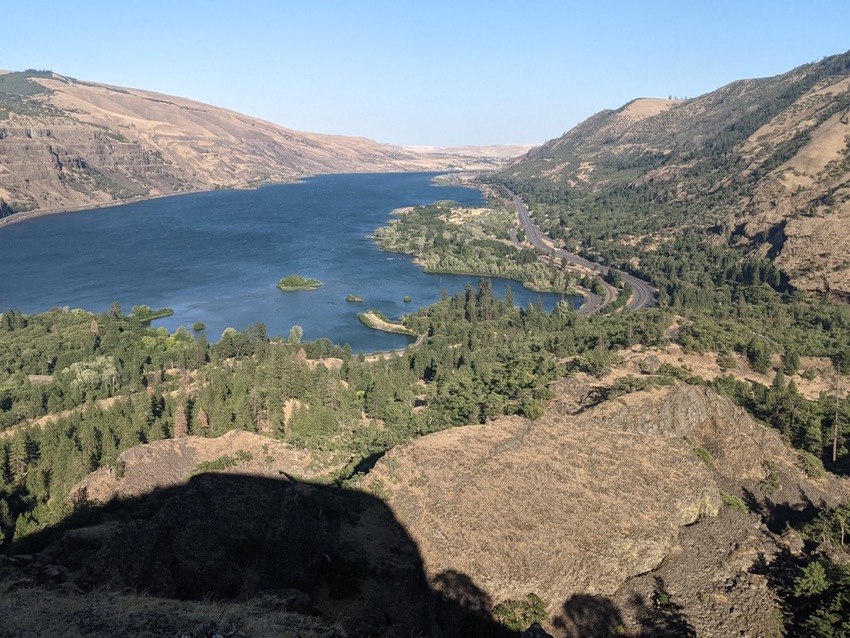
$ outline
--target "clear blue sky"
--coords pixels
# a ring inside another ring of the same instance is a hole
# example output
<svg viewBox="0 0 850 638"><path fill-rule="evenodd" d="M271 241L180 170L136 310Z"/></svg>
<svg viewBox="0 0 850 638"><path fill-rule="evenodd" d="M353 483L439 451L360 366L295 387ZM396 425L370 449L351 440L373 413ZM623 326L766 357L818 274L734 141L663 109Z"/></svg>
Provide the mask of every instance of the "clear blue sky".
<svg viewBox="0 0 850 638"><path fill-rule="evenodd" d="M477 145L544 141L556 137L602 108L616 108L636 97L697 96L737 79L772 75L850 48L850 1L838 0L600 1L375 1L159 0L70 1L8 0L3 3L0 69L47 68L76 78L179 95L268 120L298 130L366 136L387 143L417 145Z"/></svg>

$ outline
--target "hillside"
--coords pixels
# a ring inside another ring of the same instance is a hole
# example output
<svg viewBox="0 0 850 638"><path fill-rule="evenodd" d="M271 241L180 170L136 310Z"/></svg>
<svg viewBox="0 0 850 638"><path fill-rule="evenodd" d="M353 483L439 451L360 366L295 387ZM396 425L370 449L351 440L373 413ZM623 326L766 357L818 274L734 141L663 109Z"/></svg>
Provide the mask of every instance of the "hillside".
<svg viewBox="0 0 850 638"><path fill-rule="evenodd" d="M93 500L64 523L65 533L35 534L28 546L47 545L40 553L0 561L0 590L20 607L6 606L13 628L27 623L17 610L49 599L63 631L138 629L139 618L167 633L200 636L199 627L241 628L241 636L304 635L510 635L490 620L503 607L533 594L543 600L547 630L554 636L594 636L605 627L629 636L687 636L772 635L781 629L769 571L757 571L758 564L785 570L799 551L793 536L779 535L787 523L806 517L807 507L836 503L848 493L846 478L808 478L778 434L709 390L683 385L625 395L584 411L574 409L586 378L561 380L553 407L535 422L515 417L435 433L389 451L362 481L363 491L302 483L278 469L303 470L309 460L271 438L235 431L220 437L165 440L128 449L120 456L121 476L100 469L70 492L77 504L84 486ZM197 461L226 451L241 459L232 466L194 476ZM654 600L662 593L676 605L659 610ZM662 633L673 622L693 633ZM739 494L747 500L751 513L736 510ZM98 590L98 605L84 594Z"/></svg>
<svg viewBox="0 0 850 638"><path fill-rule="evenodd" d="M699 636L771 635L777 630L775 604L764 577L750 571L758 555L771 564L782 553L783 541L755 518L723 505L731 494L748 494L754 510L801 512L806 503L833 503L849 493L845 479L811 480L799 469L795 454L783 444L778 434L753 421L746 413L710 391L684 386L626 395L577 414L567 408L575 381L561 386L556 406L535 422L505 418L484 426L470 426L434 434L391 450L365 479L365 486L382 496L419 548L427 576L437 585L445 572L461 572L495 604L523 599L530 591L544 600L552 624L547 628L556 636L595 636L605 626L615 629L614 617L633 632L640 627L659 585L644 573L662 579L662 589L681 606L679 619ZM781 488L771 491L766 486L769 467ZM762 519L776 532L786 523L766 516ZM607 609L607 621L587 614L591 609ZM749 610L743 616L725 613L727 608ZM691 635L650 632L646 635Z"/></svg>
<svg viewBox="0 0 850 638"><path fill-rule="evenodd" d="M511 164L501 179L535 204L534 210L556 235L585 245L614 237L620 242L652 246L665 239L670 229L691 226L712 230L731 245L744 244L747 251L770 258L789 275L793 287L850 297L846 254L850 244L850 144L850 52L809 64L775 77L738 81L695 99L637 99L616 110L603 111Z"/></svg>
<svg viewBox="0 0 850 638"><path fill-rule="evenodd" d="M0 315L0 544L0 612L14 628L33 626L31 610L50 600L68 635L119 635L155 625L162 635L213 636L200 626L226 617L245 637L287 635L276 618L300 636L304 613L320 617L315 634L361 636L516 636L537 618L556 636L710 636L751 635L828 636L807 630L817 613L834 605L829 596L792 591L810 569L826 568L841 597L845 574L824 561L832 541L838 562L850 509L828 510L848 499L850 409L845 382L834 384L832 358L809 354L850 335L825 304L817 304L819 328L786 323L781 334L802 349L798 358L769 353L743 324L718 333L746 344L740 352L693 350L700 342L717 341L700 315L672 317L663 307L588 317L495 298L487 282L405 317L406 326L427 337L400 356L362 358L329 343L269 340L261 326L231 333L214 345L183 330L171 335L114 310L100 315L59 309L31 317L10 311ZM694 631L661 633L668 621ZM207 600L238 603L226 608L200 604ZM61 635L40 624L42 635ZM526 610L512 622L510 610Z"/></svg>
<svg viewBox="0 0 850 638"><path fill-rule="evenodd" d="M693 100L640 100L598 115L490 178L487 193L518 202L493 217L448 203L411 208L375 237L402 245L469 246L468 256L502 268L532 225L512 229L523 200L556 244L649 280L659 288L656 307L579 314L562 302L549 312L540 302L518 307L509 289L498 298L489 279L404 316L400 323L420 339L402 352L360 356L326 339L271 338L262 322L210 343L203 332L152 327L116 304L105 314L59 308L33 316L9 309L0 315L0 635L237 637L294 636L517 638L535 622L522 638L712 638L743 637L834 638L850 631L850 304L798 294L792 286L843 296L843 269L831 262L846 230L849 53L773 78L742 81ZM215 126L205 105L38 73L0 75L2 117L56 122L56 128L18 128L0 141L15 157L53 157L52 169L34 161L20 189L36 184L56 196L136 197L135 187L190 190L197 175L251 175L283 164L257 160L260 147L272 157L283 147L266 123L245 124L224 161L225 112ZM526 248L515 264L545 263L563 291L571 259ZM318 165L322 137L309 161L299 133L297 163ZM124 129L88 122L118 112ZM811 230L816 220L835 223L824 239Z"/></svg>
<svg viewBox="0 0 850 638"><path fill-rule="evenodd" d="M242 188L322 173L439 170L465 168L490 168L499 164L493 157L478 159L460 155L417 153L359 138L299 132L230 111L186 99L151 92L80 81L50 72L28 72L18 73L0 72L0 198L14 210L59 210L105 204L137 197L216 188Z"/></svg>

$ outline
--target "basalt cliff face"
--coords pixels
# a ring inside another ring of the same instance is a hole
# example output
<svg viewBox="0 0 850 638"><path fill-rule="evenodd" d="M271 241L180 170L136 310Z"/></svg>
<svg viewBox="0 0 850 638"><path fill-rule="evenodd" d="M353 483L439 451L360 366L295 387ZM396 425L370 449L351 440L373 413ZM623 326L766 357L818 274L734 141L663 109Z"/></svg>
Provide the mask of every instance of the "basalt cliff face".
<svg viewBox="0 0 850 638"><path fill-rule="evenodd" d="M456 154L434 154L408 151L362 138L305 133L187 99L138 90L79 81L48 72L4 73L0 73L0 196L13 210L57 210L111 203L136 197L218 188L242 188L324 173L405 171L493 167L499 161L489 157L477 159Z"/></svg>
<svg viewBox="0 0 850 638"><path fill-rule="evenodd" d="M767 635L780 628L766 575L758 575L755 566L785 551L782 538L771 532L784 529L784 521L739 512L723 503L732 495L744 495L753 509L794 514L813 504L832 502L849 492L845 480L810 480L797 467L796 458L778 436L714 393L688 385L628 395L574 415L561 404L534 422L508 417L487 425L459 428L428 436L390 451L365 478L365 487L382 497L420 550L427 578L439 589L441 573L464 572L492 605L523 599L531 592L544 599L551 621L546 629L556 636L595 636L627 630L627 635L693 635L639 633L670 618L655 618L654 597L663 594L679 605L677 621L700 636ZM782 488L766 497L762 488L769 470L775 474Z"/></svg>

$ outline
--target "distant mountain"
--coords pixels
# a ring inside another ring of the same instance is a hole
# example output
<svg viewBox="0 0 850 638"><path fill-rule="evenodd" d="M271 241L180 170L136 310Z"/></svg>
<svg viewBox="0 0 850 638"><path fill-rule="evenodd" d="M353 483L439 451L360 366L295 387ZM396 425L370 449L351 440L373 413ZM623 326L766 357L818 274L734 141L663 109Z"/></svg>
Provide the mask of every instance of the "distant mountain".
<svg viewBox="0 0 850 638"><path fill-rule="evenodd" d="M494 167L494 160L415 153L361 138L299 132L230 111L178 97L76 80L50 72L32 70L24 72L0 72L0 199L0 218L16 210L64 209L110 203L137 197L216 188L242 188L322 173L433 170Z"/></svg>
<svg viewBox="0 0 850 638"><path fill-rule="evenodd" d="M534 144L505 144L501 145L449 147L423 146L404 146L402 150L425 154L433 154L439 156L453 156L470 157L491 158L500 160L513 159L525 154L537 145Z"/></svg>
<svg viewBox="0 0 850 638"><path fill-rule="evenodd" d="M528 197L548 228L561 236L589 243L612 239L656 245L672 228L685 226L710 227L732 244L745 243L751 250L775 260L798 288L850 297L850 184L850 52L799 67L776 77L738 81L695 99L637 99L616 110L602 111L560 137L533 150L509 166L502 178Z"/></svg>

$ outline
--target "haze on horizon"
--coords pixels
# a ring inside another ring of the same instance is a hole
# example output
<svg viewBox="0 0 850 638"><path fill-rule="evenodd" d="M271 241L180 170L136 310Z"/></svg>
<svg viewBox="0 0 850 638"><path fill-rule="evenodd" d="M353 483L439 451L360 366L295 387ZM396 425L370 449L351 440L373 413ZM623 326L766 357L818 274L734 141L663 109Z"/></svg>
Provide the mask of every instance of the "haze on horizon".
<svg viewBox="0 0 850 638"><path fill-rule="evenodd" d="M4 6L5 33L0 69L49 69L78 79L162 92L220 106L297 130L367 137L396 145L459 146L542 142L557 136L601 109L616 108L637 97L695 97L738 79L769 76L850 48L845 26L850 22L850 4L840 0L814 0L805 6L787 1L648 2L566 3L547 0L525 4L504 1L432 2L416 5L386 1L302 3L260 0L244 6L222 1L69 4L51 0L36 0Z"/></svg>

